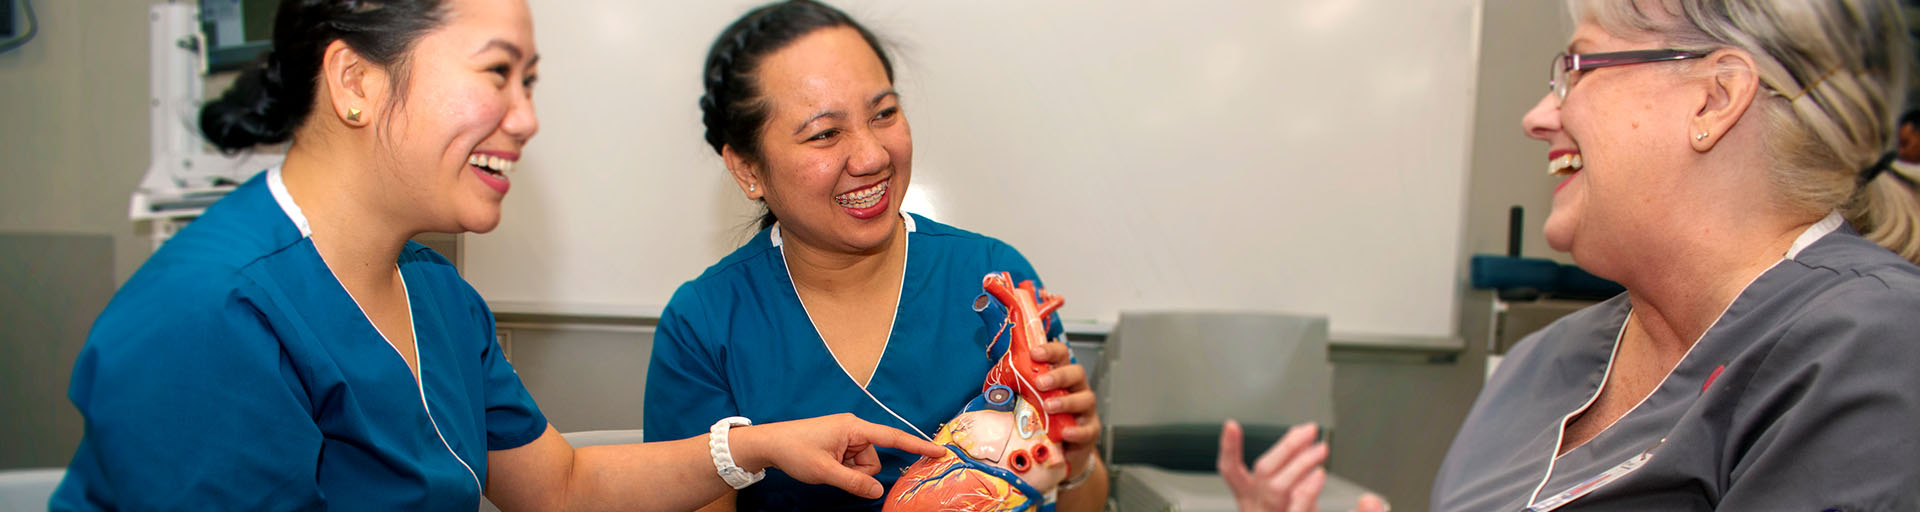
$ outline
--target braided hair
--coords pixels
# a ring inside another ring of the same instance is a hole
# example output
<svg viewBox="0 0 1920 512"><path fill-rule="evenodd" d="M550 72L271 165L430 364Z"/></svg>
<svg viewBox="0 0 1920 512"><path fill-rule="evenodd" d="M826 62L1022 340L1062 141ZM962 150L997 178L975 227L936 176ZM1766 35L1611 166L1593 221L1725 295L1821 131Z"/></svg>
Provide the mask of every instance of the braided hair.
<svg viewBox="0 0 1920 512"><path fill-rule="evenodd" d="M251 69L244 71L218 99L204 105L200 112L200 128L207 141L224 151L234 152L262 144L273 144L288 140L312 112L325 50L335 39L344 42L368 61L389 70L397 83L396 91L404 91L406 58L416 40L441 24L444 12L442 0L282 0L275 16L272 49ZM397 93L393 101L402 99Z"/></svg>
<svg viewBox="0 0 1920 512"><path fill-rule="evenodd" d="M718 154L728 147L750 162L761 162L759 139L769 114L769 107L755 79L759 62L765 57L818 30L837 27L849 27L856 30L878 57L889 81L893 79L892 65L878 38L843 12L815 0L787 0L761 6L750 11L731 24L716 38L707 55L702 75L704 93L700 99L706 141ZM758 223L759 229L766 229L778 221L770 210L762 213Z"/></svg>

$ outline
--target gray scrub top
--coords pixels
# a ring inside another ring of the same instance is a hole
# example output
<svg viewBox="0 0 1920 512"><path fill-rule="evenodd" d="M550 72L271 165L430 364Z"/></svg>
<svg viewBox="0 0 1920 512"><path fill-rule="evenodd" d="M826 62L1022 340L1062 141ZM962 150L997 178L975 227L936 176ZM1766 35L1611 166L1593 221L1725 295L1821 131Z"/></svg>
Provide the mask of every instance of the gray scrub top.
<svg viewBox="0 0 1920 512"><path fill-rule="evenodd" d="M1648 397L1592 440L1556 458L1564 421L1590 404L1603 383L1630 306L1625 294L1566 317L1520 342L1488 382L1454 441L1437 478L1433 496L1435 510L1486 511L1563 508L1585 510L1920 510L1920 268L1861 237L1833 215L1806 233L1787 256L1749 284Z"/></svg>

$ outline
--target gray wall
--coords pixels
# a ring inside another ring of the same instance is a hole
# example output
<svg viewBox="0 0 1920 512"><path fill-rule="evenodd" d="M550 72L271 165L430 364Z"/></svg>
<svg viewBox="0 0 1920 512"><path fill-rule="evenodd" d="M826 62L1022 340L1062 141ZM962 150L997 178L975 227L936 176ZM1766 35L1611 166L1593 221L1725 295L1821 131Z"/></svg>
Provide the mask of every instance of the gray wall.
<svg viewBox="0 0 1920 512"><path fill-rule="evenodd" d="M160 0L64 0L34 2L41 26L37 39L12 52L0 55L0 109L7 121L0 126L0 173L6 181L0 188L0 233L48 233L111 236L115 242L112 275L117 283L125 280L150 251L150 243L136 235L127 217L129 195L148 167L148 29L146 5Z"/></svg>
<svg viewBox="0 0 1920 512"><path fill-rule="evenodd" d="M1553 258L1568 264L1572 260L1546 246L1542 229L1551 204L1551 192L1561 180L1545 173L1547 143L1524 137L1519 119L1547 94L1549 62L1554 54L1566 48L1573 27L1564 2L1552 0L1487 0L1484 9L1479 76L1477 80L1473 145L1471 149L1463 254L1505 254L1509 206L1524 206L1526 214L1523 236L1524 257ZM1464 265L1458 276L1466 278Z"/></svg>
<svg viewBox="0 0 1920 512"><path fill-rule="evenodd" d="M113 253L112 238L100 235L0 234L0 324L6 327L0 337L0 412L0 440L0 469L65 465L82 435L80 417L65 397L69 373L93 317L102 310L115 285L110 272Z"/></svg>
<svg viewBox="0 0 1920 512"><path fill-rule="evenodd" d="M1492 293L1467 289L1467 256L1480 253L1505 254L1509 206L1520 205L1526 209L1522 255L1567 260L1547 248L1540 232L1557 180L1544 173L1546 144L1523 137L1518 121L1545 93L1549 59L1565 46L1573 28L1564 1L1490 0L1484 1L1474 119L1461 259L1459 329L1467 347L1451 362L1435 362L1416 353L1391 354L1372 351L1336 350L1335 403L1339 426L1329 464L1333 470L1390 498L1396 510L1427 510L1432 481L1447 448L1484 381Z"/></svg>
<svg viewBox="0 0 1920 512"><path fill-rule="evenodd" d="M653 328L644 326L587 326L540 323L502 323L500 327L507 355L527 388L555 428L563 432L640 429L644 399L643 390L652 343Z"/></svg>
<svg viewBox="0 0 1920 512"><path fill-rule="evenodd" d="M147 85L147 0L35 0L40 26L36 40L0 57L0 125L0 231L0 323L0 402L0 468L65 465L80 437L79 419L65 398L67 378L87 328L115 288L145 259L151 243L136 235L126 216L129 196L148 164Z"/></svg>

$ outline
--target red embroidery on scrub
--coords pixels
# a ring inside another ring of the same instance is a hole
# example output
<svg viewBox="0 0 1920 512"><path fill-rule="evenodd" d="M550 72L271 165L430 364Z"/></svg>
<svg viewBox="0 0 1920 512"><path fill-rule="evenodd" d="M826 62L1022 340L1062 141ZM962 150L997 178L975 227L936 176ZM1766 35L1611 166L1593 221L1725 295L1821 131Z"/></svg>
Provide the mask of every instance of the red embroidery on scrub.
<svg viewBox="0 0 1920 512"><path fill-rule="evenodd" d="M1718 365L1707 378L1702 387L1702 393L1706 392L1710 386L1721 374L1725 370L1725 365Z"/></svg>

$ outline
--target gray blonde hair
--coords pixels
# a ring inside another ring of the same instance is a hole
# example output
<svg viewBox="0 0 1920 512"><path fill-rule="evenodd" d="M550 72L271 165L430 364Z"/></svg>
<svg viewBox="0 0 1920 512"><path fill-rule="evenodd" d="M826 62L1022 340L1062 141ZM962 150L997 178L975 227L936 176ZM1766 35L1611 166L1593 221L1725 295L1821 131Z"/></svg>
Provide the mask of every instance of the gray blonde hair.
<svg viewBox="0 0 1920 512"><path fill-rule="evenodd" d="M1894 0L1570 0L1577 20L1590 20L1613 34L1648 34L1675 48L1701 50L1734 47L1753 55L1761 81L1773 92L1757 99L1751 108L1765 115L1766 145L1773 164L1767 173L1785 209L1816 215L1840 208L1866 238L1893 250L1910 261L1920 262L1920 193L1886 172L1866 184L1858 182L1863 170L1876 165L1895 144L1913 53L1903 14Z"/></svg>

